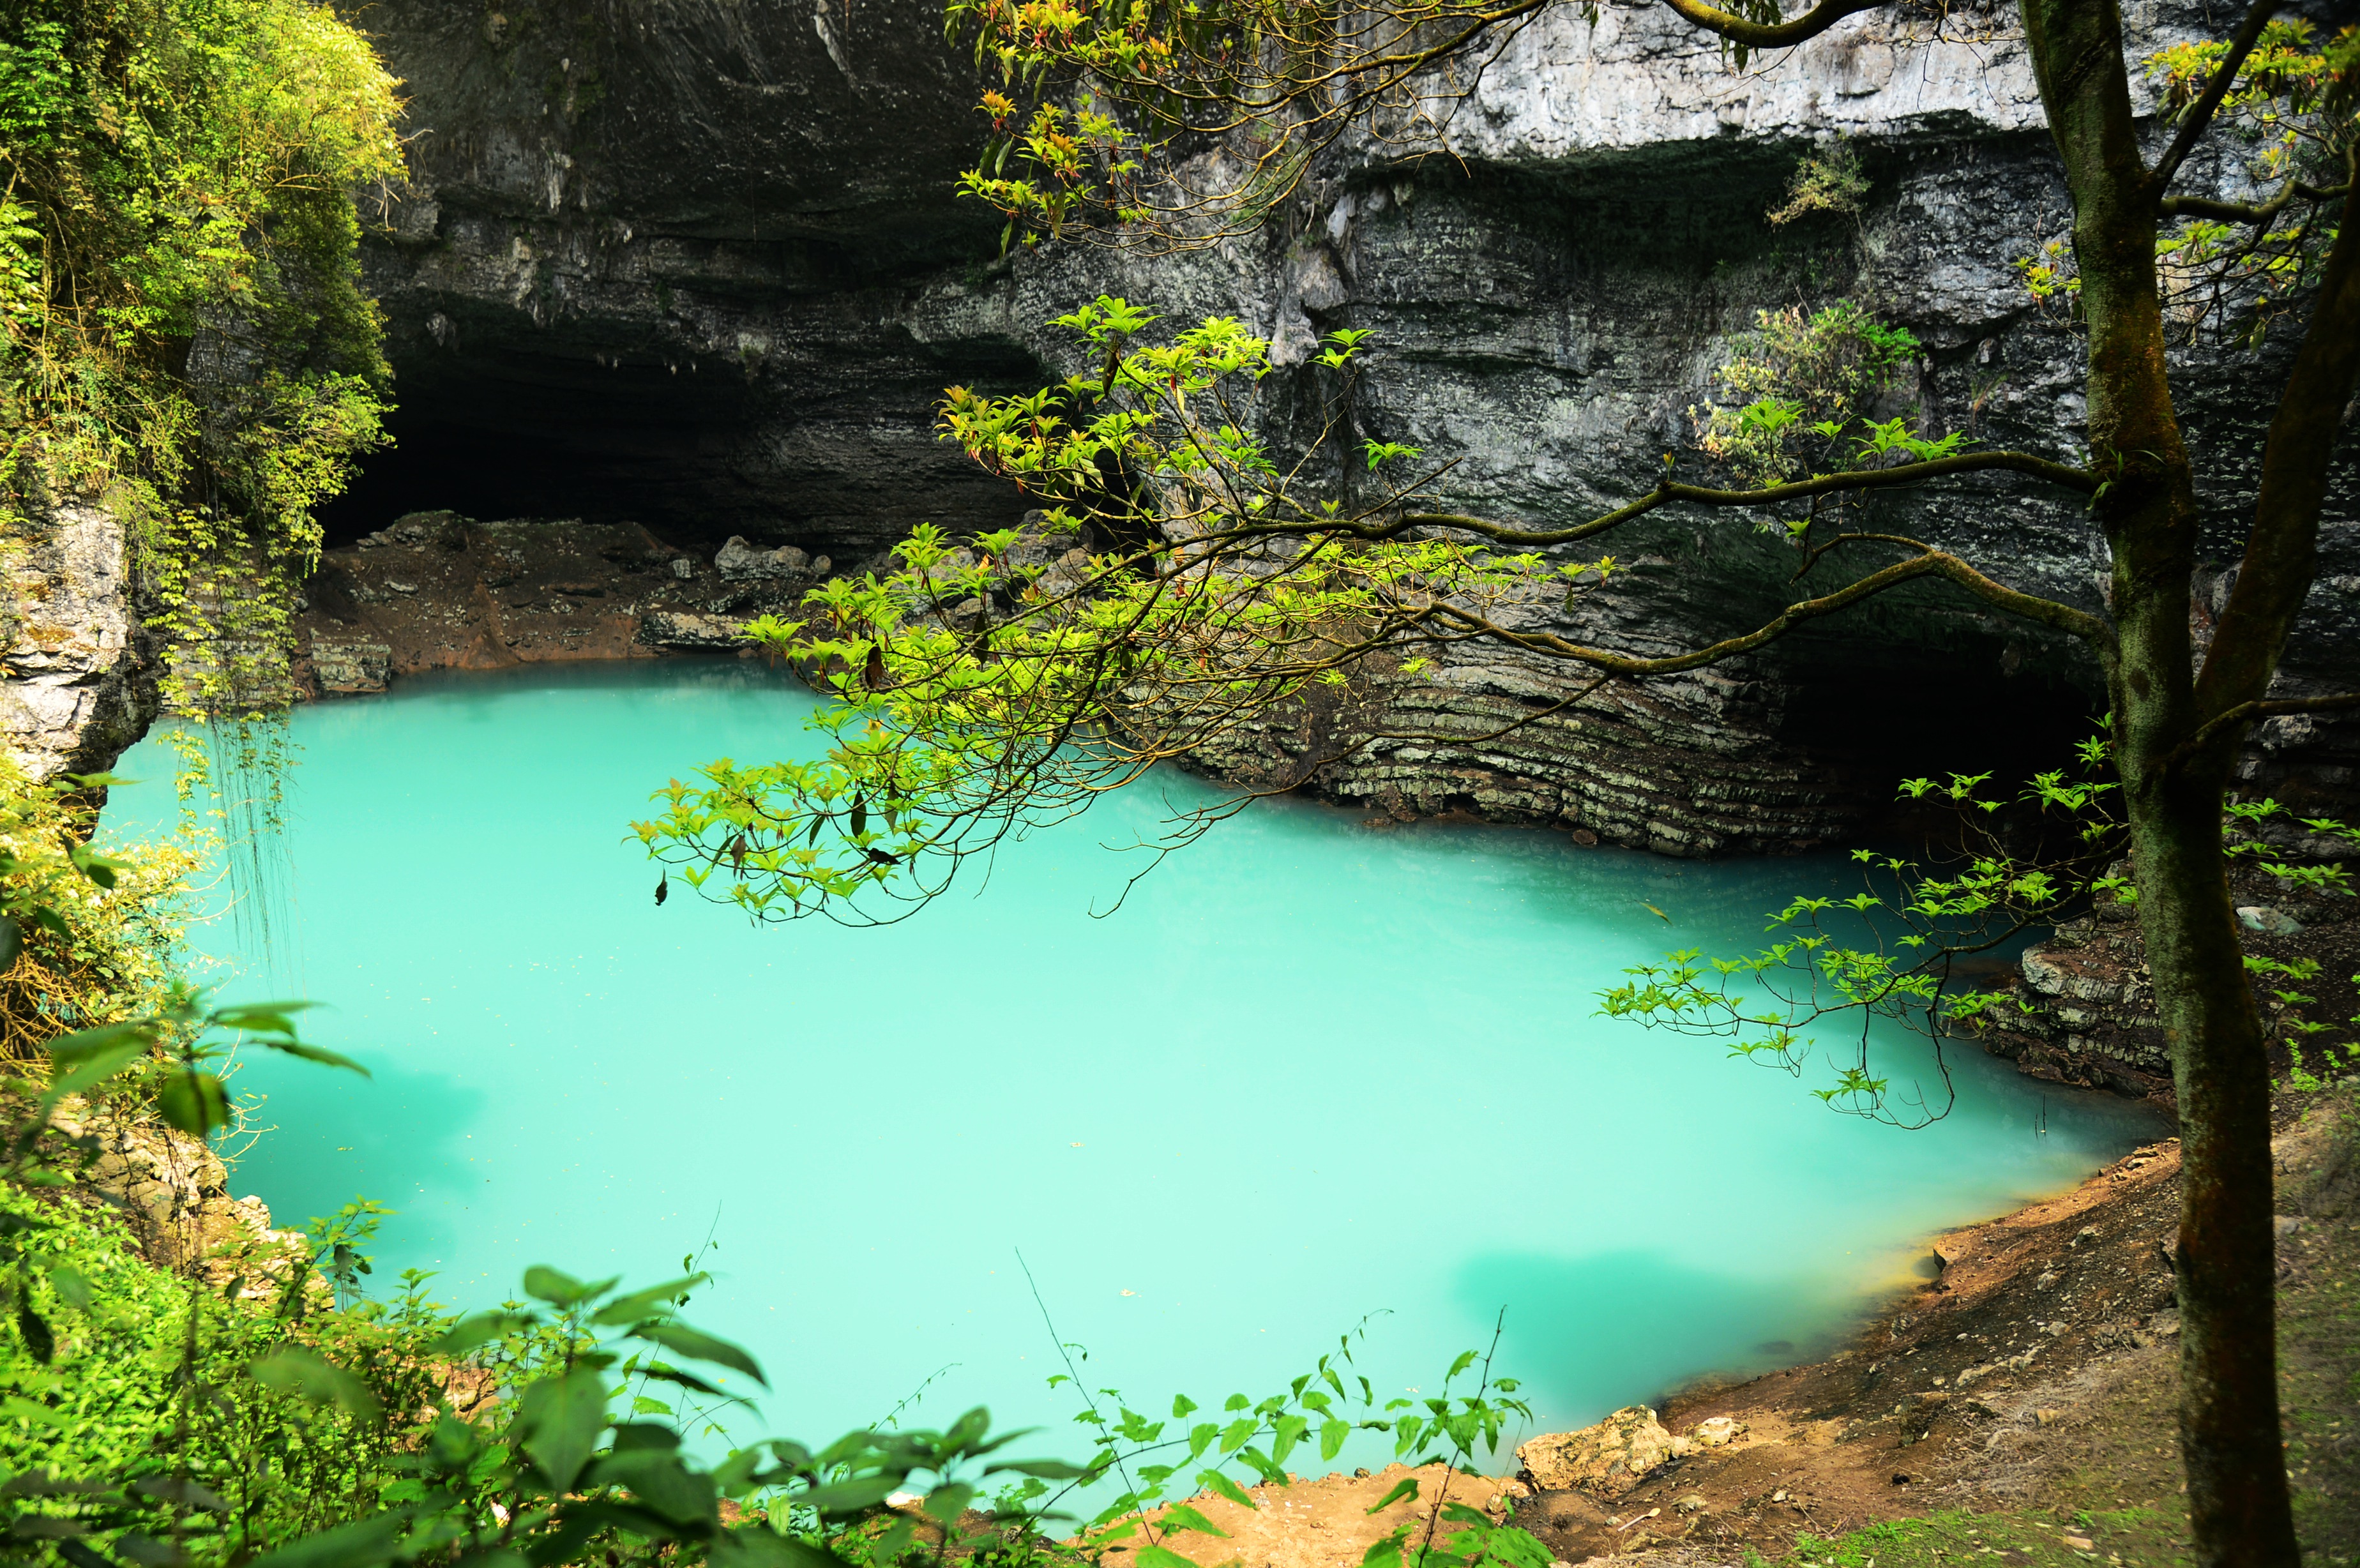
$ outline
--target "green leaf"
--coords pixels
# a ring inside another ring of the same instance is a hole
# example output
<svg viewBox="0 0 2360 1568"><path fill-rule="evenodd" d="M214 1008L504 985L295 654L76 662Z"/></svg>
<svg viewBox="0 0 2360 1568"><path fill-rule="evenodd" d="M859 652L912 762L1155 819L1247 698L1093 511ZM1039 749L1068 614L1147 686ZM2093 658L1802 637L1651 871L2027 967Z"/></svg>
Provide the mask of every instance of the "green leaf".
<svg viewBox="0 0 2360 1568"><path fill-rule="evenodd" d="M381 1413L378 1400L357 1376L301 1347L287 1346L254 1363L249 1371L257 1381L279 1393L297 1395L318 1406L333 1404L357 1419L374 1422Z"/></svg>
<svg viewBox="0 0 2360 1568"><path fill-rule="evenodd" d="M1404 1498L1415 1499L1419 1495L1419 1484L1414 1476L1404 1476L1374 1505L1364 1510L1367 1515L1373 1515Z"/></svg>
<svg viewBox="0 0 2360 1568"><path fill-rule="evenodd" d="M219 1076L193 1068L180 1068L167 1075L158 1095L158 1111L169 1126L192 1137L204 1138L228 1126L229 1115L224 1084Z"/></svg>
<svg viewBox="0 0 2360 1568"><path fill-rule="evenodd" d="M1258 1509L1258 1505L1247 1491L1223 1472L1209 1469L1199 1473L1196 1478L1200 1486L1230 1501L1250 1509Z"/></svg>
<svg viewBox="0 0 2360 1568"><path fill-rule="evenodd" d="M522 1447L557 1492L570 1491L607 1423L607 1390L604 1374L591 1368L578 1367L561 1376L538 1379L525 1388L518 1420L524 1433Z"/></svg>
<svg viewBox="0 0 2360 1568"><path fill-rule="evenodd" d="M857 1477L819 1486L792 1497L791 1501L825 1515L838 1515L856 1512L875 1506L901 1486L904 1477L897 1473Z"/></svg>
<svg viewBox="0 0 2360 1568"><path fill-rule="evenodd" d="M604 1294L620 1281L617 1276L595 1284L584 1282L558 1269L541 1265L528 1268L523 1277L523 1285L528 1294L563 1308L568 1308L588 1302Z"/></svg>
<svg viewBox="0 0 2360 1568"><path fill-rule="evenodd" d="M496 1311L477 1313L462 1320L436 1340L432 1347L436 1354L448 1356L460 1356L519 1329L530 1327L537 1320L530 1314Z"/></svg>
<svg viewBox="0 0 2360 1568"><path fill-rule="evenodd" d="M356 1061L333 1051L290 1039L287 1040L266 1040L259 1042L281 1052L305 1061L354 1072L364 1077L373 1077L367 1068Z"/></svg>
<svg viewBox="0 0 2360 1568"><path fill-rule="evenodd" d="M60 1412L20 1395L11 1394L0 1398L0 1421L22 1421L32 1426L63 1431L68 1424L66 1417Z"/></svg>
<svg viewBox="0 0 2360 1568"><path fill-rule="evenodd" d="M52 1286L65 1305L77 1310L84 1310L91 1306L95 1298L95 1292L85 1276L71 1266L60 1263L50 1266L49 1272Z"/></svg>
<svg viewBox="0 0 2360 1568"><path fill-rule="evenodd" d="M718 1522L717 1495L711 1475L688 1470L675 1452L650 1447L641 1447L613 1454L600 1460L589 1472L588 1482L594 1486L620 1486L628 1488L639 1501L674 1523Z"/></svg>
<svg viewBox="0 0 2360 1568"><path fill-rule="evenodd" d="M13 918L0 916L0 975L13 967L24 946L24 934L18 922Z"/></svg>
<svg viewBox="0 0 2360 1568"><path fill-rule="evenodd" d="M1223 1539L1229 1539L1229 1533L1215 1525L1200 1512L1186 1503L1175 1503L1165 1511L1164 1524L1166 1530L1191 1530Z"/></svg>
<svg viewBox="0 0 2360 1568"><path fill-rule="evenodd" d="M765 1524L750 1524L719 1533L711 1543L709 1560L714 1568L852 1568L845 1560L799 1538L781 1535Z"/></svg>
<svg viewBox="0 0 2360 1568"><path fill-rule="evenodd" d="M223 1028L250 1032L279 1035L291 1039L295 1031L291 1015L315 1007L319 1004L304 1001L248 1004L216 1009L212 1016L212 1021Z"/></svg>
<svg viewBox="0 0 2360 1568"><path fill-rule="evenodd" d="M247 1568L378 1568L393 1560L396 1546L407 1525L407 1510L398 1509L377 1515L301 1540L256 1559Z"/></svg>
<svg viewBox="0 0 2360 1568"><path fill-rule="evenodd" d="M67 1096L82 1093L133 1066L144 1058L150 1048L146 1038L141 1038L97 1050L72 1069L53 1076L39 1104L44 1113L53 1108Z"/></svg>
<svg viewBox="0 0 2360 1568"><path fill-rule="evenodd" d="M595 1325L613 1326L635 1323L650 1317L665 1314L676 1298L710 1279L709 1274L699 1272L617 1299L591 1317L589 1322Z"/></svg>
<svg viewBox="0 0 2360 1568"><path fill-rule="evenodd" d="M635 1336L661 1345L674 1353L741 1371L765 1388L769 1385L758 1364L747 1352L725 1340L676 1323L656 1322L641 1324L632 1332Z"/></svg>
<svg viewBox="0 0 2360 1568"><path fill-rule="evenodd" d="M1088 1468L1062 1461L1028 1460L1006 1462L987 1466L986 1475L1011 1472L1047 1480L1078 1479L1091 1473Z"/></svg>
<svg viewBox="0 0 2360 1568"><path fill-rule="evenodd" d="M1158 1545L1150 1544L1138 1547L1134 1560L1139 1568L1198 1568L1197 1564L1170 1549Z"/></svg>
<svg viewBox="0 0 2360 1568"><path fill-rule="evenodd" d="M131 1482L130 1490L157 1500L182 1505L225 1515L232 1511L230 1505L215 1493L195 1481L174 1476L150 1476Z"/></svg>

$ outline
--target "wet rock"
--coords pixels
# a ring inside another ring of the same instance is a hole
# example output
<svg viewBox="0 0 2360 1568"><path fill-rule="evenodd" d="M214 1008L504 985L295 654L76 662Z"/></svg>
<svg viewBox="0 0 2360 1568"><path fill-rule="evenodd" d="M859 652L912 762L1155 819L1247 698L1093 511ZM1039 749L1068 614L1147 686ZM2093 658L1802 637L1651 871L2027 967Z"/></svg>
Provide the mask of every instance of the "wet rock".
<svg viewBox="0 0 2360 1568"><path fill-rule="evenodd" d="M392 648L386 643L360 640L336 640L315 634L311 643L311 657L315 678L322 691L341 695L371 694L386 691L392 672Z"/></svg>
<svg viewBox="0 0 2360 1568"><path fill-rule="evenodd" d="M1543 1435L1518 1447L1518 1456L1535 1486L1547 1490L1579 1488L1606 1499L1621 1496L1676 1456L1675 1439L1650 1407L1635 1406L1620 1409L1597 1424L1575 1432Z"/></svg>

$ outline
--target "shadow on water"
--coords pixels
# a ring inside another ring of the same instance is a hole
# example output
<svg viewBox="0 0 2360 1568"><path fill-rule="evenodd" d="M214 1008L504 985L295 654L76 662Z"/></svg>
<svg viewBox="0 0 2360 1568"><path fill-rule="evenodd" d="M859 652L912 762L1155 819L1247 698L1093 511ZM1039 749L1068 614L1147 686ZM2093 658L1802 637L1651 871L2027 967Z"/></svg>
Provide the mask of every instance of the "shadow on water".
<svg viewBox="0 0 2360 1568"><path fill-rule="evenodd" d="M1503 1332L1502 1358L1525 1382L1524 1395L1538 1405L1585 1422L1625 1403L1652 1402L1661 1392L1704 1371L1750 1376L1819 1354L1840 1336L1831 1324L1863 1301L1854 1294L1814 1275L1706 1268L1657 1250L1633 1248L1568 1258L1527 1252L1486 1253L1469 1259L1458 1271L1457 1294L1470 1306L1513 1301L1520 1315Z"/></svg>

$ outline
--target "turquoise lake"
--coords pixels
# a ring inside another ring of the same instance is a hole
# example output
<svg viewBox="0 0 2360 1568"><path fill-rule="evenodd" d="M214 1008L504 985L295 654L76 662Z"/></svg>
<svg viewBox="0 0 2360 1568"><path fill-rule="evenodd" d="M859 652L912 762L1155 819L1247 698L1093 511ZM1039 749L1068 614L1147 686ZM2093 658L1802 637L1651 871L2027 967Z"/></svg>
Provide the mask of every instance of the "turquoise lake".
<svg viewBox="0 0 2360 1568"><path fill-rule="evenodd" d="M876 1420L933 1376L912 1422L939 1423L980 1402L1003 1421L1065 1426L1075 1407L1018 1254L1093 1386L1120 1388L1141 1410L1272 1390L1375 1312L1359 1363L1382 1390L1425 1390L1506 1311L1496 1369L1521 1378L1542 1430L1564 1430L1703 1372L1762 1370L1824 1352L1922 1253L1925 1235L2062 1187L2160 1128L2128 1103L2033 1083L1971 1049L1953 1051L1959 1108L1932 1129L1907 1132L1831 1114L1787 1075L1728 1060L1724 1047L1598 1018L1595 996L1626 965L1678 946L1745 951L1792 892L1854 888L1837 857L1705 866L1572 844L1559 833L1428 824L1375 832L1356 813L1294 800L1261 804L1166 862L1100 920L1137 862L1111 851L1208 787L1174 772L1000 854L996 869L892 929L755 928L683 887L656 908L656 870L624 836L655 787L721 755L750 760L804 749L807 696L752 664L681 660L414 678L388 696L308 705L295 714L287 893L270 953L240 953L228 920L197 929L231 999L317 998L307 1035L365 1060L375 1078L250 1059L236 1080L272 1130L241 1163L235 1183L293 1225L365 1192L398 1208L376 1248L379 1291L406 1266L433 1270L441 1298L473 1307L507 1296L530 1263L652 1284L700 1248L716 1279L687 1316L751 1348L773 1389L736 1428L823 1440ZM174 820L171 751L151 740L123 760L108 831L127 836ZM1897 1033L1880 1048L1902 1078L1929 1049ZM1080 1454L1078 1433L1029 1445Z"/></svg>

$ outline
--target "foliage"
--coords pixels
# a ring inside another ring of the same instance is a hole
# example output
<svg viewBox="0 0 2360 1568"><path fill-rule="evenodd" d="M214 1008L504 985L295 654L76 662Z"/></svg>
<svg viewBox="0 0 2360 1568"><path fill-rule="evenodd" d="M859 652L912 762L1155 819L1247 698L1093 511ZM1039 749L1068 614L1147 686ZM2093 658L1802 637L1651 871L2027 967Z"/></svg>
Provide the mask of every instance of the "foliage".
<svg viewBox="0 0 2360 1568"><path fill-rule="evenodd" d="M1836 1110L1902 1125L1924 1126L1948 1113L1956 1099L1941 1045L1946 1037L1984 1027L2015 1004L2006 992L1983 988L1961 974L1961 961L1994 951L2074 906L2135 901L2135 890L2114 866L2124 844L2115 783L2101 776L2108 746L2097 739L2082 746L2077 769L2037 774L2017 798L2048 831L2029 855L2008 847L2018 837L1997 823L2009 802L1986 791L1989 774L1904 780L1902 796L1951 811L1960 832L1950 857L1933 865L1867 850L1853 852L1867 886L1850 898L1797 897L1768 921L1778 940L1749 955L1721 959L1686 949L1626 970L1633 979L1601 995L1601 1013L1681 1033L1727 1038L1732 1055L1800 1074L1819 1040L1814 1030L1830 1025L1850 1040L1835 1061L1835 1082L1811 1093ZM1873 1065L1874 1024L1879 1019L1908 1025L1933 1040L1937 1091L1918 1083L1903 1094Z"/></svg>
<svg viewBox="0 0 2360 1568"><path fill-rule="evenodd" d="M11 1541L49 1541L73 1568L260 1562L273 1568L379 1568L388 1563L694 1563L795 1568L942 1563L949 1550L1015 1563L1076 1556L1046 1536L1073 1486L1116 1478L1121 1489L1084 1529L1091 1551L1130 1541L1147 1568L1176 1568L1171 1531L1219 1530L1170 1494L1180 1480L1255 1506L1231 1473L1284 1485L1287 1459L1307 1443L1331 1459L1354 1431L1384 1432L1412 1463L1462 1462L1529 1411L1474 1351L1458 1360L1436 1397L1383 1401L1351 1370L1350 1339L1278 1394L1227 1399L1221 1421L1181 1425L1199 1406L1175 1399L1170 1423L1129 1410L1110 1388L1085 1396L1083 1415L1097 1450L1086 1464L1011 1459L980 1408L942 1431L854 1432L818 1450L783 1438L738 1448L709 1465L683 1446L748 1399L720 1386L733 1375L766 1387L761 1367L742 1349L680 1320L701 1272L628 1293L542 1267L526 1272L526 1300L454 1321L429 1301L414 1271L393 1303L370 1303L359 1290L381 1205L358 1199L296 1241L252 1235L199 1260L183 1280L140 1262L123 1224L72 1183L100 1152L84 1118L60 1116L93 1096L129 1089L174 1132L202 1142L234 1122L221 1062L238 1042L358 1072L357 1064L300 1040L291 1005L210 1007L202 994L174 983L157 1012L49 1041L46 1075L0 1083L15 1122L0 1149L0 1280L14 1332L0 1333L0 1525ZM1398 1532L1370 1555L1373 1568L1414 1559L1448 1568L1544 1568L1548 1553L1527 1534L1437 1502L1421 1544ZM12 895L11 918L46 929L78 892ZM112 865L66 854L73 875L104 883ZM979 1530L970 1508L995 1489ZM1450 1386L1481 1362L1471 1391Z"/></svg>
<svg viewBox="0 0 2360 1568"><path fill-rule="evenodd" d="M2169 228L2157 242L2157 267L2169 323L2181 341L2193 343L2208 328L2236 328L2249 347L2257 347L2274 322L2289 315L2319 280L2341 226L2335 207L2360 129L2360 102L2353 88L2360 60L2360 27L2346 27L2323 40L2315 24L2300 17L2268 20L2212 114L2212 123L2256 197L2246 201L2171 197L2163 203ZM2191 39L2172 45L2144 60L2145 74L2164 93L2168 120L2183 125L2230 54L2228 40ZM2029 295L2069 325L2079 324L2080 267L2069 242L2058 238L2016 264Z"/></svg>
<svg viewBox="0 0 2360 1568"><path fill-rule="evenodd" d="M1626 970L1632 980L1601 994L1601 1012L1677 1032L1728 1039L1732 1055L1800 1075L1828 1028L1841 1032L1832 1083L1811 1093L1836 1110L1903 1125L1927 1126L1955 1104L1942 1041L2005 1023L2010 1012L2030 1007L2006 990L1983 988L1961 971L1964 963L2080 909L2136 906L2139 891L2123 857L2128 841L2106 740L2083 742L2076 768L2036 774L2014 801L2040 826L2028 849L2024 827L2001 821L2011 803L1985 790L1990 774L1904 780L1902 796L1949 809L1961 830L1950 858L1934 866L1863 849L1852 853L1868 886L1851 898L1797 897L1768 920L1778 940L1749 955L1724 959L1685 949ZM2319 1039L2334 1027L2289 1010L2317 1002L2292 986L2317 977L2318 961L2245 955L2244 963L2282 1010L2293 1087L2320 1088L2360 1057ZM2248 859L2288 889L2352 897L2347 872L2336 862L2295 863L2255 830L2285 811L2267 799L2227 804L2222 829L2229 855ZM1900 1022L1933 1042L1938 1092L1915 1083L1904 1094L1871 1063L1875 1021ZM2312 836L2360 845L2360 831L2330 818L2298 820Z"/></svg>
<svg viewBox="0 0 2360 1568"><path fill-rule="evenodd" d="M1267 343L1220 317L1155 343L1140 336L1155 318L1119 299L1104 298L1060 320L1085 345L1091 368L1038 394L996 398L953 387L942 406L940 430L987 467L1057 506L1047 526L1071 541L1089 524L1129 539L1097 556L1051 558L1041 539L1014 528L984 534L962 550L925 525L897 548L897 571L829 581L808 595L802 619L758 619L748 635L804 669L829 701L812 721L829 745L819 762L713 763L696 786L672 781L637 835L702 892L725 867L718 896L765 920L820 912L858 922L887 919L941 890L964 857L987 851L1008 832L1069 814L1160 760L1205 745L1381 648L1414 679L1427 649L1466 634L1493 606L1536 589L1587 593L1617 570L1612 558L1562 565L1451 538L1369 539L1355 525L1404 504L1418 479L1385 480L1372 501L1349 513L1278 463L1251 427L1249 397L1268 367ZM1417 457L1415 447L1366 440L1361 452L1371 474L1387 474ZM1325 370L1349 376L1368 334L1336 332L1321 356ZM1284 553L1265 543L1272 527L1305 529L1309 537ZM1196 816L1175 828L1181 843L1210 822Z"/></svg>
<svg viewBox="0 0 2360 1568"><path fill-rule="evenodd" d="M166 695L191 713L245 713L281 698L287 609L320 544L311 508L341 488L353 456L380 443L386 379L377 312L357 287L355 192L400 176L393 83L358 34L313 0L28 0L0 14L0 528L23 536L62 499L101 496L133 525L137 559L160 607L153 619L177 648Z"/></svg>
<svg viewBox="0 0 2360 1568"><path fill-rule="evenodd" d="M99 855L85 841L95 816L88 801L107 779L68 775L35 785L0 758L0 1060L25 1060L60 1034L137 1015L160 1004L176 970L186 917L181 892L196 858L187 844L169 840Z"/></svg>
<svg viewBox="0 0 2360 1568"><path fill-rule="evenodd" d="M1798 162L1781 203L1765 214L1772 225L1783 225L1816 213L1855 215L1861 211L1871 183L1861 167L1858 155L1846 139L1839 139L1825 147L1812 150Z"/></svg>
<svg viewBox="0 0 2360 1568"><path fill-rule="evenodd" d="M2158 262L2173 310L2191 339L2200 324L2236 310L2250 313L2249 342L2257 345L2272 321L2288 314L2306 289L2317 283L2340 226L2328 196L2348 178L2346 165L2360 129L2360 97L2355 93L2355 68L2360 68L2360 27L2348 26L2327 38L2311 20L2280 17L2267 22L2213 114L2220 134L2244 159L2245 179L2262 193L2247 212L2215 211L2219 203L2189 203L2176 229L2158 242ZM2147 75L2163 91L2171 121L2181 121L2194 107L2228 55L2228 42L2201 38L2173 45L2146 60Z"/></svg>
<svg viewBox="0 0 2360 1568"><path fill-rule="evenodd" d="M949 34L971 38L977 63L995 83L978 103L990 128L978 164L962 178L962 193L997 209L1007 220L1003 243L1147 237L1170 245L1202 245L1256 227L1295 193L1317 154L1349 132L1399 156L1433 149L1451 107L1472 90L1471 72L1436 63L1494 49L1541 8L1531 0L1400 0L1345 14L1269 0L1195 0L1181 5L1142 0L948 0Z"/></svg>
<svg viewBox="0 0 2360 1568"><path fill-rule="evenodd" d="M2340 1026L2307 1013L2320 999L2301 988L2322 973L2318 959L2306 956L2285 960L2248 953L2243 962L2265 993L2267 1010L2274 1015L2290 1060L2281 1087L2316 1094L2360 1067L2360 1041L2324 1039ZM2286 853L2286 845L2267 836L2275 827L2280 839L2287 836L2279 818L2290 819L2310 839L2360 846L2360 829L2331 818L2296 818L2275 800L2230 802L2227 851L2232 858L2246 860L2277 881L2286 898L2306 895L2347 898L2355 896L2347 867L2339 862L2311 859L2295 864Z"/></svg>
<svg viewBox="0 0 2360 1568"><path fill-rule="evenodd" d="M819 913L861 924L900 918L945 888L960 864L1032 825L1065 818L1160 761L1204 749L1307 693L1351 702L1371 688L1426 681L1439 652L1480 641L1585 667L1595 677L1555 702L1529 706L1489 734L1451 733L1453 745L1480 744L1576 708L1610 678L1668 672L1712 663L1910 578L1937 574L2011 604L2023 600L1950 555L1902 539L1908 557L1787 608L1772 626L1662 657L1629 655L1530 625L1535 604L1557 599L1568 612L1607 592L1622 568L1615 556L1563 550L1675 502L1749 508L1983 469L2025 471L2076 488L2095 484L2085 473L2019 452L1960 453L1958 437L1926 442L1896 419L1865 420L1846 440L1859 466L1775 488L1732 490L1685 484L1668 468L1654 489L1606 515L1564 528L1533 530L1421 506L1448 465L1415 470L1418 447L1364 434L1339 485L1317 464L1340 459L1353 376L1371 347L1366 330L1330 332L1314 365L1329 383L1326 424L1297 460L1283 465L1256 429L1256 387L1270 371L1266 342L1218 317L1159 341L1145 335L1157 318L1121 299L1103 297L1057 321L1078 338L1082 369L1039 393L996 397L953 387L941 406L938 433L1047 506L1045 523L981 534L966 549L924 525L895 550L898 570L827 582L806 596L800 617L758 619L745 633L800 670L828 701L812 722L827 747L818 762L716 763L656 794L662 811L633 827L648 852L699 891L766 920ZM1849 398L1916 341L1843 305L1809 322L1775 319L1757 365L1780 373L1797 356ZM1284 790L1372 741L1427 738L1376 720L1269 788ZM1175 818L1147 848L1160 855L1244 805L1243 797ZM1837 532L1815 540L1799 576L1846 542L1891 537Z"/></svg>
<svg viewBox="0 0 2360 1568"><path fill-rule="evenodd" d="M14 1478L5 1491L12 1534L103 1548L137 1562L161 1562L166 1541L203 1558L235 1557L346 1520L380 1505L417 1431L413 1412L444 1397L446 1370L423 1353L446 1321L426 1301L416 1276L393 1301L304 1315L287 1310L283 1281L302 1279L300 1258L259 1243L215 1264L229 1280L182 1279L142 1261L121 1220L87 1197L37 1201L18 1191L0 1191L0 1223L30 1228L39 1248L16 1334L0 1335L0 1472Z"/></svg>
<svg viewBox="0 0 2360 1568"><path fill-rule="evenodd" d="M1715 374L1732 401L1688 410L1700 448L1755 485L1782 485L1799 472L1880 462L1896 451L1920 461L1959 451L1964 439L1955 433L1934 441L1920 440L1900 417L1880 423L1867 418L1877 397L1890 388L1896 374L1911 367L1922 345L1905 329L1887 325L1851 300L1840 300L1808 315L1799 307L1757 311L1755 330L1732 343L1730 357Z"/></svg>

